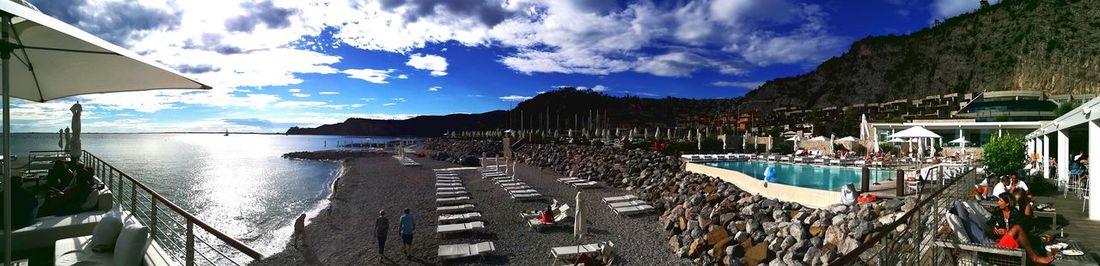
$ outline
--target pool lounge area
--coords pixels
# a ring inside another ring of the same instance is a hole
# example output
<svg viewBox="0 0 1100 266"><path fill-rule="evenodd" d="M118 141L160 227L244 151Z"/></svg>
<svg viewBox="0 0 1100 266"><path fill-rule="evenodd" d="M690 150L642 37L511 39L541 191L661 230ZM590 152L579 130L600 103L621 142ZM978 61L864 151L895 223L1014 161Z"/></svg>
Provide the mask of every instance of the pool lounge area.
<svg viewBox="0 0 1100 266"><path fill-rule="evenodd" d="M805 188L833 191L840 191L843 186L849 183L859 185L861 178L861 168L819 165L797 164L751 160L735 160L731 161L722 161L706 162L701 164L713 167L736 171L762 181L764 177L764 171L769 166L773 166L776 171L776 178L773 183L783 184ZM871 169L870 174L871 183L880 182L892 179L897 174L892 171L877 169Z"/></svg>

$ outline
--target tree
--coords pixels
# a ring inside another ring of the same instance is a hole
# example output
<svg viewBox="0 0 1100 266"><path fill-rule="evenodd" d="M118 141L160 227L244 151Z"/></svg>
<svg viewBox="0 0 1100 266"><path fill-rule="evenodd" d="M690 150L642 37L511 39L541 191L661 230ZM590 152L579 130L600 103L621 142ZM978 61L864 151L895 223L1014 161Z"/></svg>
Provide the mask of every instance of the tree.
<svg viewBox="0 0 1100 266"><path fill-rule="evenodd" d="M1081 103L1080 101L1073 100L1062 104L1058 105L1055 111L1056 116L1061 116L1078 107L1082 104Z"/></svg>
<svg viewBox="0 0 1100 266"><path fill-rule="evenodd" d="M1014 173L1018 170L1023 168L1024 164L1025 153L1025 143L1023 138L1010 135L993 136L990 142L983 147L983 156L988 170L991 174L999 176Z"/></svg>

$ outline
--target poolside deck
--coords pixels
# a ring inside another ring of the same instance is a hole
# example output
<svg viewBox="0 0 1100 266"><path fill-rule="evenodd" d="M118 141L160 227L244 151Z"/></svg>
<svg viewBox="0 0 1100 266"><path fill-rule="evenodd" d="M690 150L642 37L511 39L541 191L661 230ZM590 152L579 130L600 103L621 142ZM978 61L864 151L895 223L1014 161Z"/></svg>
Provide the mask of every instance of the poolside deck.
<svg viewBox="0 0 1100 266"><path fill-rule="evenodd" d="M1054 230L1049 229L1049 219L1039 219L1037 227L1044 233L1057 237L1060 233L1059 229L1065 232L1065 237L1078 241L1087 249L1086 252L1090 254L1095 259L1100 262L1100 236L1100 221L1089 220L1088 215L1086 211L1082 211L1083 201L1075 196L1071 193L1068 198L1063 198L1062 194L1045 196L1038 196L1034 199L1036 203L1048 203L1053 205L1057 210L1058 220Z"/></svg>

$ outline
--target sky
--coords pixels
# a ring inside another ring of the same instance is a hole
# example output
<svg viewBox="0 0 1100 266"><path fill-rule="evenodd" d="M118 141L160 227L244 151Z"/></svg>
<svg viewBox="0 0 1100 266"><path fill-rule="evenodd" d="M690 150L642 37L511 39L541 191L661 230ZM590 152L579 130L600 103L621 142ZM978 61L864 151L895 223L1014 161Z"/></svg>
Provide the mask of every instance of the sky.
<svg viewBox="0 0 1100 266"><path fill-rule="evenodd" d="M592 0L272 0L258 1L178 0L28 0L42 12L176 70L211 87L205 91L149 91L75 96L42 103L13 101L13 132L54 132L70 124L69 106L78 101L84 106L82 124L83 132L163 132L196 131L281 132L292 126L312 127L352 118L401 119L419 115L474 113L511 108L518 102L565 85L620 96L706 98L730 98L740 96L771 79L807 73L824 60L842 54L855 41L871 35L905 34L931 26L935 20L955 16L978 8L977 0L876 0L872 1L728 0L636 1Z"/></svg>

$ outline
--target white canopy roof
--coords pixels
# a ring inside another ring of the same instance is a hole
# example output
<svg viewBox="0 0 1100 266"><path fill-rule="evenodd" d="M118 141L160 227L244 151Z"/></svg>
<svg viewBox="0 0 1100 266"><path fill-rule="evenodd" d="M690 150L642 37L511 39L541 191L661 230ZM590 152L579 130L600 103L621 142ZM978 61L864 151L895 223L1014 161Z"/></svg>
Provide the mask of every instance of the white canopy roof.
<svg viewBox="0 0 1100 266"><path fill-rule="evenodd" d="M815 141L826 141L830 140L828 139L823 136L819 136L815 137L808 140Z"/></svg>
<svg viewBox="0 0 1100 266"><path fill-rule="evenodd" d="M68 96L99 93L167 89L209 89L210 87L188 78L160 64L105 41L79 29L27 7L11 1L0 1L0 10L12 14L15 34L11 35L14 43L23 47L13 50L10 68L10 85L12 97L41 102ZM28 67L27 62L34 68Z"/></svg>
<svg viewBox="0 0 1100 266"><path fill-rule="evenodd" d="M916 126L900 131L888 136L890 138L941 138L941 136L923 127L919 126Z"/></svg>
<svg viewBox="0 0 1100 266"><path fill-rule="evenodd" d="M949 143L960 144L964 143L968 143L969 141L966 140L965 137L962 137L958 138L949 142Z"/></svg>
<svg viewBox="0 0 1100 266"><path fill-rule="evenodd" d="M892 143L903 143L907 141L897 138L892 138L885 142Z"/></svg>
<svg viewBox="0 0 1100 266"><path fill-rule="evenodd" d="M855 137L851 136L847 136L836 140L837 141L856 141L857 139Z"/></svg>

